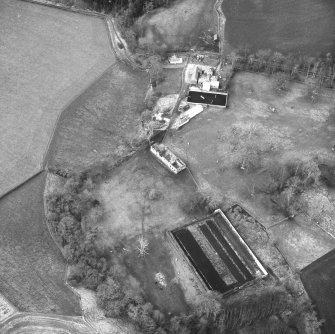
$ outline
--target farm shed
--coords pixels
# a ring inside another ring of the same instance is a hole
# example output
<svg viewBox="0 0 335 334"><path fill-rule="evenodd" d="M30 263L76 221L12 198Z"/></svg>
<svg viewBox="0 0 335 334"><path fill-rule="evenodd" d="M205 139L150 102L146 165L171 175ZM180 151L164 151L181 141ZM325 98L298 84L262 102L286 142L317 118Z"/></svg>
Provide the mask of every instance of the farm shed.
<svg viewBox="0 0 335 334"><path fill-rule="evenodd" d="M222 107L227 107L228 96L227 92L213 92L201 90L199 88L195 87L191 87L189 91L189 94L187 98L187 102L196 103L207 104Z"/></svg>
<svg viewBox="0 0 335 334"><path fill-rule="evenodd" d="M182 64L183 60L181 57L177 57L176 55L172 55L169 59L169 63L172 64Z"/></svg>

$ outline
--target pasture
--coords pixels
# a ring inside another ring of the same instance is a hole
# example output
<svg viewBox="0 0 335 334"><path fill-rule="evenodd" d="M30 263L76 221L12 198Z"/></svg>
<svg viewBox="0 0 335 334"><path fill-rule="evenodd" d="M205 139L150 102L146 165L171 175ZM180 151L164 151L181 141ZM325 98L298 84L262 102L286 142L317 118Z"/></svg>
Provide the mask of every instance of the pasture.
<svg viewBox="0 0 335 334"><path fill-rule="evenodd" d="M165 144L186 162L196 177L201 187L208 186L221 195L225 204L240 202L268 228L285 217L276 210L268 195L260 190L269 181L267 167L272 161L276 163L285 163L296 159L305 160L318 157L319 161L334 161L335 157L331 145L335 132L333 117L334 112L333 103L335 96L332 92L326 92L330 97L323 97L320 102L313 104L307 101L305 97L307 87L293 82L288 93L279 95L274 92L272 78L261 75L246 73L238 73L232 80L227 110L210 107L182 128L169 136L165 136ZM335 245L330 237L318 228L313 233L307 221L293 223L288 222L274 229L275 240L282 249L294 268L300 269L331 249ZM257 145L269 146L259 160L261 167L254 172L247 172L238 167L233 157L249 153L243 153L249 142L243 141L236 152L231 151L231 143L235 140L234 131L253 128L258 129ZM335 207L334 198L326 187L314 188L324 195L331 206ZM315 245L307 252L302 252L307 243ZM271 112L270 107L275 107L276 113Z"/></svg>
<svg viewBox="0 0 335 334"><path fill-rule="evenodd" d="M174 94L178 94L180 90L182 81L182 76L183 68L164 68L163 72L165 76L165 79L156 86L156 90L160 92L164 95Z"/></svg>
<svg viewBox="0 0 335 334"><path fill-rule="evenodd" d="M106 247L118 247L126 253L118 258L123 258L123 262L139 285L150 302L159 307L165 312L179 313L188 310L184 299L184 295L176 278L177 272L173 267L169 244L165 237L164 232L176 227L180 226L191 219L180 207L180 203L190 197L195 191L194 184L185 170L178 175L174 175L163 167L148 151L138 154L114 170L108 180L101 184L98 194L106 210L105 219L100 227L103 231L103 237ZM138 237L143 233L149 242L148 255L143 258L138 258ZM156 285L154 277L157 272L161 272L166 276L168 287L162 290Z"/></svg>
<svg viewBox="0 0 335 334"><path fill-rule="evenodd" d="M121 63L116 63L107 70L101 77L70 104L63 112L57 127L47 158L49 167L56 168L80 170L102 160L115 161L128 152L133 151L132 142L137 135L141 117L141 111L145 110L144 101L149 85L149 78L147 73L133 70L129 67Z"/></svg>
<svg viewBox="0 0 335 334"><path fill-rule="evenodd" d="M110 46L106 28L101 19L59 10L22 1L2 0L0 4L0 29L1 33L0 50L0 73L3 83L0 88L0 150L1 154L0 171L0 194L12 187L19 184L41 168L45 151L51 138L55 124L60 113L67 104L111 65L116 61Z"/></svg>
<svg viewBox="0 0 335 334"><path fill-rule="evenodd" d="M65 260L49 234L45 221L43 202L43 195L45 183L45 174L42 173L3 198L0 203L0 218L1 222L0 229L0 291L19 311L75 315L80 315L79 301L69 288L65 286L64 280L66 267Z"/></svg>
<svg viewBox="0 0 335 334"><path fill-rule="evenodd" d="M234 48L247 45L254 50L261 49L269 49L278 50L285 53L292 52L304 54L318 55L321 52L335 52L334 36L335 32L335 2L332 0L306 0L302 1L298 0L249 0L243 1L227 0L222 3L223 12L226 18L225 29L225 40Z"/></svg>
<svg viewBox="0 0 335 334"><path fill-rule="evenodd" d="M192 48L216 50L216 47L205 44L200 38L204 33L212 35L217 32L217 15L214 6L215 0L198 0L195 6L193 0L178 0L167 9L159 9L142 17L137 21L136 28L139 32L139 45L154 44L159 47L169 50L182 50Z"/></svg>

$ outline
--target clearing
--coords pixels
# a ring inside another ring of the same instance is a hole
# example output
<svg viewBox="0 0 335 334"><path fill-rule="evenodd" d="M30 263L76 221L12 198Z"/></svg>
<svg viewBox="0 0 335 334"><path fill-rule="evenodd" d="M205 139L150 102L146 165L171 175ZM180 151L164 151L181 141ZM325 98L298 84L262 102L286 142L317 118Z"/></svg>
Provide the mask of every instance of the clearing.
<svg viewBox="0 0 335 334"><path fill-rule="evenodd" d="M136 137L141 117L141 113L145 108L143 103L149 84L149 78L146 72L133 70L120 62L112 66L92 85L66 108L59 121L48 155L48 165L55 168L70 169L82 169L99 161L107 159L116 160L132 150L132 141Z"/></svg>
<svg viewBox="0 0 335 334"><path fill-rule="evenodd" d="M121 247L124 251L124 262L135 281L139 281L140 286L151 303L158 306L165 312L177 313L186 311L187 307L182 290L176 279L177 274L174 270L169 245L164 232L184 224L192 219L182 211L179 204L192 195L196 190L186 170L175 176L163 167L149 152L145 151L138 154L113 171L109 179L100 186L99 194L106 208L106 217L103 223L103 235L105 239L105 244L109 247L115 246L118 239ZM139 258L136 248L138 244L137 240L142 232L149 243L148 255L143 258ZM166 289L160 289L155 283L154 275L158 272L162 272L166 277L168 285Z"/></svg>
<svg viewBox="0 0 335 334"><path fill-rule="evenodd" d="M45 223L43 200L43 195L45 184L45 173L42 173L4 197L0 203L1 220L0 231L0 291L11 303L21 311L51 313L71 315L77 315L81 313L78 299L64 283L66 264L61 253L52 239Z"/></svg>
<svg viewBox="0 0 335 334"><path fill-rule="evenodd" d="M182 78L183 68L164 68L163 71L165 78L166 79L157 85L155 90L160 92L164 95L174 94L178 94L180 90L182 82Z"/></svg>
<svg viewBox="0 0 335 334"><path fill-rule="evenodd" d="M45 151L51 138L58 116L66 105L87 86L116 61L111 49L107 32L104 21L98 18L73 13L21 1L2 0L0 4L0 28L1 32L0 51L0 71L3 83L0 88L0 150L1 154L0 175L0 193L3 193L28 178L41 168Z"/></svg>
<svg viewBox="0 0 335 334"><path fill-rule="evenodd" d="M139 41L140 45L151 44L170 50L181 50L193 48L217 50L217 46L207 44L199 37L206 35L211 37L210 40L213 41L213 36L217 31L217 15L214 8L215 0L198 0L195 6L193 0L179 0L166 9L164 8L156 10L142 17L138 20L136 29L140 32L140 36Z"/></svg>
<svg viewBox="0 0 335 334"><path fill-rule="evenodd" d="M307 87L293 82L288 93L280 96L274 92L272 79L262 75L247 73L237 73L233 79L231 84L228 110L210 107L200 114L181 129L165 137L166 143L178 156L185 161L196 176L201 187L205 187L209 185L224 198L226 204L240 202L267 227L272 225L284 217L277 212L274 216L273 206L269 201L268 196L260 193L255 196L252 195L256 188L265 182L266 170L261 169L256 173L248 173L233 167L232 154L230 150L229 139L232 129L258 129L263 139L258 143L271 143L271 149L264 156L264 161L279 161L283 163L297 159L306 159L318 156L320 160L334 161L334 154L331 149L330 143L335 134L333 101L335 97L334 92L327 92L328 97L324 97L316 104L311 104L306 101L305 96ZM289 257L288 252L294 257L300 248L305 248L305 242L313 243L314 247L303 260L299 258L291 261L291 265L300 269L328 251L335 246L335 242L326 234L319 229L311 233L311 227L303 223L298 226L292 223L289 234L287 230L276 233L278 245L286 249L285 255ZM288 245L297 241L297 234L306 236L301 240L301 244L291 249ZM275 107L278 112L272 113L269 107ZM284 224L276 230L284 229L286 225ZM329 201L334 201L329 195Z"/></svg>
<svg viewBox="0 0 335 334"><path fill-rule="evenodd" d="M335 51L334 41L335 27L335 2L332 0L247 0L242 1L230 0L225 0L222 5L223 11L226 18L225 29L225 39L232 47L249 46L254 50L261 49L269 49L278 50L284 52L295 52L303 54L308 54L317 55L321 52L331 52Z"/></svg>

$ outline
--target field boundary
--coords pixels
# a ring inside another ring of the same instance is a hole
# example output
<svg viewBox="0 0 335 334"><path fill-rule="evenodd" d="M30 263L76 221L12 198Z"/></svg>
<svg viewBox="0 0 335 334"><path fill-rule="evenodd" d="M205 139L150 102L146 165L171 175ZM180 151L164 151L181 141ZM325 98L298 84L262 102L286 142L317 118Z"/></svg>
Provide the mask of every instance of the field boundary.
<svg viewBox="0 0 335 334"><path fill-rule="evenodd" d="M2 199L14 191L28 182L43 172L44 172L44 169L39 169L38 171L34 173L23 181L8 188L4 190L5 191L0 194L0 200Z"/></svg>
<svg viewBox="0 0 335 334"><path fill-rule="evenodd" d="M73 7L67 6L63 4L56 4L52 2L45 0L19 0L19 1L32 3L58 9L75 13L98 17L103 18L101 19L105 18L105 14L90 10L86 10Z"/></svg>
<svg viewBox="0 0 335 334"><path fill-rule="evenodd" d="M48 143L46 147L42 158L41 167L43 170L47 169L47 157L49 153L51 145L54 139L55 135L57 129L62 116L69 106L83 93L96 82L101 79L104 74L108 71L117 66L117 62L113 64L103 71L100 76L96 78L87 86L79 93L75 96L66 104L58 115L56 120L54 124L54 126L49 138ZM32 1L30 0L19 0L22 1Z"/></svg>
<svg viewBox="0 0 335 334"><path fill-rule="evenodd" d="M73 6L68 6L61 4L56 4L47 0L20 0L18 1L28 2L34 4L41 5L70 12L90 16L101 18L104 22L109 36L109 41L112 47L113 51L118 58L129 65L134 69L145 71L148 69L136 63L132 56L132 54L129 50L128 46L125 40L121 37L119 32L115 24L114 19L110 15L90 10L85 10L77 8ZM115 36L118 40L115 44ZM120 45L121 47L117 46ZM124 52L121 51L124 50Z"/></svg>

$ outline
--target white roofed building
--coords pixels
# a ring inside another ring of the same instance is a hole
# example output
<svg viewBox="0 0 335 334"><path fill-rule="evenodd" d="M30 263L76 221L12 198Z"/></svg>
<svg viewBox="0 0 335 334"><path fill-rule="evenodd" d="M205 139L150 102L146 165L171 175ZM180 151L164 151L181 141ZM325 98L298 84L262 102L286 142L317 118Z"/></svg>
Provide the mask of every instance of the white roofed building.
<svg viewBox="0 0 335 334"><path fill-rule="evenodd" d="M173 55L169 58L169 63L172 64L181 64L183 63L183 59L178 57L175 54Z"/></svg>

